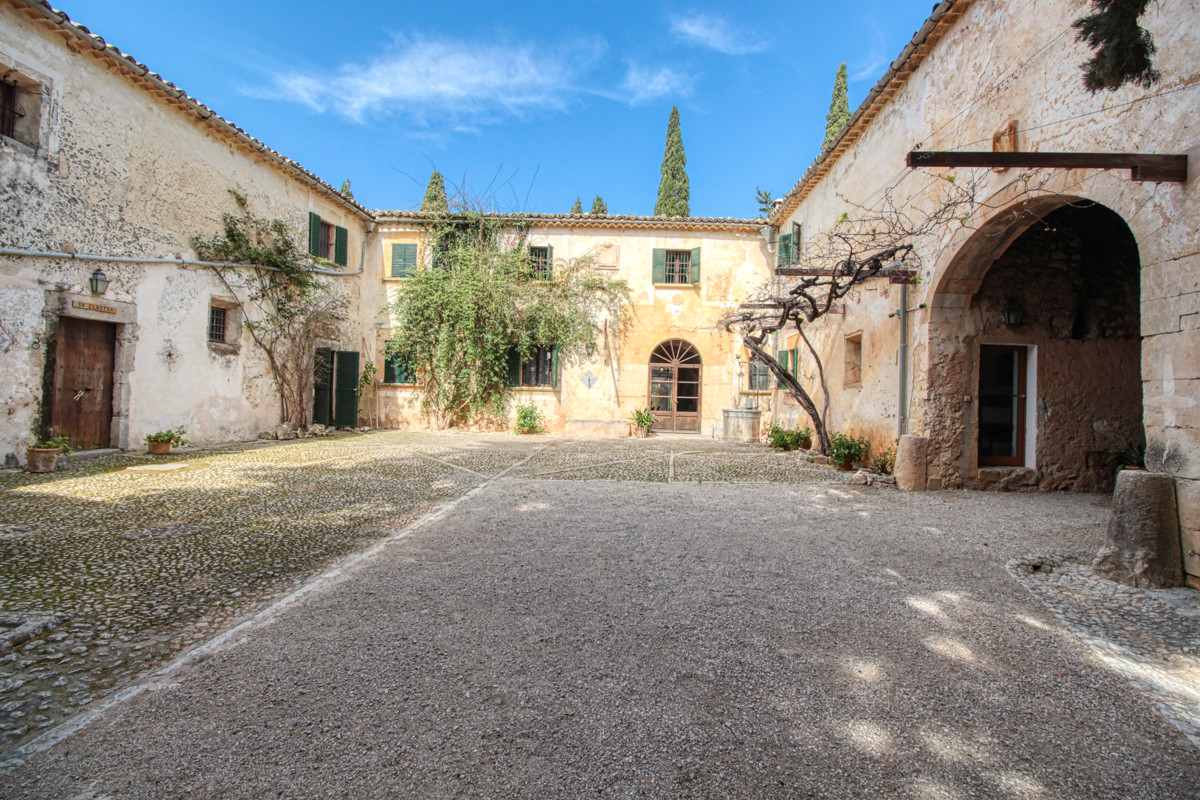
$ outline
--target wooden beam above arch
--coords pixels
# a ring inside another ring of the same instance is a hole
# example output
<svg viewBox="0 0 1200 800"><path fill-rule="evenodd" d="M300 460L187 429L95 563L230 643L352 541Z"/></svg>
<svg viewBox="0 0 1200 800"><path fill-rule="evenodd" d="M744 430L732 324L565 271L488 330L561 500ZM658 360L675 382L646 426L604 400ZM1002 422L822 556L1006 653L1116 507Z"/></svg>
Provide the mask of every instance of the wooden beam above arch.
<svg viewBox="0 0 1200 800"><path fill-rule="evenodd" d="M1176 155L1133 153L1047 153L1025 152L959 151L933 151L913 150L907 154L906 165L911 168L925 167L1046 168L1079 169L1130 169L1132 181L1186 183L1188 160L1187 154Z"/></svg>

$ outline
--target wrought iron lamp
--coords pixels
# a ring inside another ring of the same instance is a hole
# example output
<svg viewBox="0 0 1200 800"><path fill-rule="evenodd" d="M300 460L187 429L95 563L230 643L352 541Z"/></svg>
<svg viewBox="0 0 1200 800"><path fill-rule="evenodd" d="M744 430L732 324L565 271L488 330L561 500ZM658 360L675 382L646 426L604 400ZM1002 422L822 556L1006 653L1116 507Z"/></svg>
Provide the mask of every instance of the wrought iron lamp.
<svg viewBox="0 0 1200 800"><path fill-rule="evenodd" d="M1009 328L1015 328L1022 324L1023 320L1024 309L1016 299L1010 298L1005 307L1001 312L1002 321L1005 326Z"/></svg>
<svg viewBox="0 0 1200 800"><path fill-rule="evenodd" d="M595 345L592 341L585 344L585 350L588 357L592 356L595 350Z"/></svg>
<svg viewBox="0 0 1200 800"><path fill-rule="evenodd" d="M110 282L105 273L98 267L92 274L89 280L89 285L92 293L99 295L105 294Z"/></svg>

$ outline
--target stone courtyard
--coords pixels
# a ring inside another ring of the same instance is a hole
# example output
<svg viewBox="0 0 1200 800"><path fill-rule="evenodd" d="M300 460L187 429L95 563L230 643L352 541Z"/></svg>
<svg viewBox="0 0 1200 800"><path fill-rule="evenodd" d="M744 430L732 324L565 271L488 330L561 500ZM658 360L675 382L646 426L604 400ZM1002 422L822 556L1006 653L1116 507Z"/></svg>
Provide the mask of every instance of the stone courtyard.
<svg viewBox="0 0 1200 800"><path fill-rule="evenodd" d="M187 449L162 458L127 453L54 475L0 473L0 611L9 630L39 612L44 628L0 656L0 724L7 740L0 794L6 797L618 796L623 797L1182 797L1200 794L1200 606L1193 592L1138 592L1096 579L1085 566L1103 540L1107 497L954 492L903 494L885 485L866 487L800 456L691 436L593 440L563 437L389 432Z"/></svg>

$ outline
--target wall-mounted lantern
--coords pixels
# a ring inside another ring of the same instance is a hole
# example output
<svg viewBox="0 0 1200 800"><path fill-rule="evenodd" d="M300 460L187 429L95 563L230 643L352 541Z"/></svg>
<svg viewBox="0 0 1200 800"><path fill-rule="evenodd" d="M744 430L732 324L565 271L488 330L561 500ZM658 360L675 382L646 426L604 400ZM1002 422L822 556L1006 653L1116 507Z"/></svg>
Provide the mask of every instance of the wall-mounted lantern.
<svg viewBox="0 0 1200 800"><path fill-rule="evenodd" d="M1023 320L1024 309L1016 299L1010 298L1001 313L1003 324L1009 328L1014 328L1020 326Z"/></svg>
<svg viewBox="0 0 1200 800"><path fill-rule="evenodd" d="M592 356L595 350L595 345L592 341L585 344L585 350L588 357Z"/></svg>
<svg viewBox="0 0 1200 800"><path fill-rule="evenodd" d="M101 295L105 294L110 282L105 273L98 267L92 274L89 280L89 284L92 294Z"/></svg>

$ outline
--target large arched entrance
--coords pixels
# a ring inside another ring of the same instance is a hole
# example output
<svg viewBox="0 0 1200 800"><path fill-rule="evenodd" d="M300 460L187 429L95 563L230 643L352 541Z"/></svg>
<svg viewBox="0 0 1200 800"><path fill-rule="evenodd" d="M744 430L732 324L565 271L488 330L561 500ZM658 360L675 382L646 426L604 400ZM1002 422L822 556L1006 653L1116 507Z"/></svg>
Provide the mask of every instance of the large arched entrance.
<svg viewBox="0 0 1200 800"><path fill-rule="evenodd" d="M694 346L682 339L671 339L660 344L651 354L649 365L649 405L656 418L655 429L662 431L689 432L700 432L700 397L702 364L700 354Z"/></svg>
<svg viewBox="0 0 1200 800"><path fill-rule="evenodd" d="M962 249L956 270L948 271L935 294L930 333L929 407L926 416L941 476L948 485L965 484L985 488L1097 491L1111 490L1113 473L1108 455L1144 443L1140 354L1140 264L1136 240L1123 218L1100 204L1060 198L1056 208L1043 208L1023 221L1009 215L1006 229L986 226Z"/></svg>

